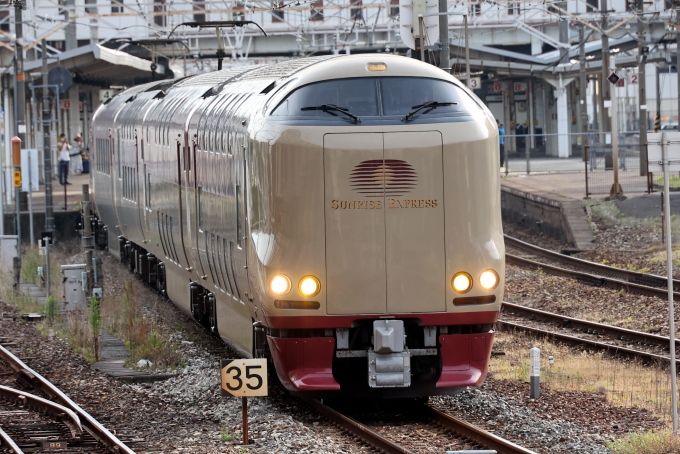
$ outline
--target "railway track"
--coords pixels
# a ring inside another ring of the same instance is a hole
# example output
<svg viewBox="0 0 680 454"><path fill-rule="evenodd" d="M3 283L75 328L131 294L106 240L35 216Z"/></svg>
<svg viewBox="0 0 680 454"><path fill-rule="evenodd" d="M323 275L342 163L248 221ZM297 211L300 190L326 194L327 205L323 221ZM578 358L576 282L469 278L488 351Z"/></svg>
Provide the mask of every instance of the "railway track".
<svg viewBox="0 0 680 454"><path fill-rule="evenodd" d="M498 453L515 454L530 454L534 452L524 448L475 426L446 414L426 404L413 404L417 407L411 412L420 419L428 421L438 426L451 438L465 440L477 447L494 451ZM329 420L376 450L389 454L417 453L418 451L399 443L351 417L315 399L302 399L309 405Z"/></svg>
<svg viewBox="0 0 680 454"><path fill-rule="evenodd" d="M648 362L666 363L670 361L668 354L670 341L668 337L588 321L505 302L501 310L525 321L503 319L497 322L497 326L504 330L530 332L538 336L549 337L571 345L586 345L591 348L607 351L611 354L642 359ZM540 269L549 274L573 279L587 284L606 287L618 290L666 299L668 295L667 279L660 276L632 271L601 264L569 256L533 245L506 235L505 240L506 246L524 251L532 255L544 258L570 268L565 268L506 253L506 262L530 269ZM680 281L673 279L674 297L680 299ZM559 331L537 326L535 322L559 326ZM680 340L676 340L676 349L680 348ZM576 334L569 334L564 331L572 331ZM606 337L608 342L602 341Z"/></svg>
<svg viewBox="0 0 680 454"><path fill-rule="evenodd" d="M0 376L5 384L12 378L20 389L12 387L0 385L0 437L3 449L16 453L58 451L64 453L102 453L135 454L132 450L45 378L29 367L4 347L0 345L0 359L7 366Z"/></svg>
<svg viewBox="0 0 680 454"><path fill-rule="evenodd" d="M526 268L540 269L549 274L574 279L585 283L654 297L667 298L667 279L660 276L627 270L597 263L565 255L530 244L506 235L505 240L506 246L524 251L530 254L557 262L562 265L568 266L574 269L568 269L545 263L539 262L512 254L506 252L506 262ZM680 299L680 280L673 279L674 297Z"/></svg>
<svg viewBox="0 0 680 454"><path fill-rule="evenodd" d="M527 332L543 337L548 337L572 345L580 346L584 345L597 350L607 351L614 356L618 355L633 358L640 358L647 362L666 363L670 361L668 354L670 338L662 336L565 316L507 302L503 302L502 309L502 314L516 318L524 319L525 323L515 320L499 319L495 325L501 330ZM532 321L546 324L557 325L562 331L556 331L533 325ZM574 331L577 334L568 334L563 331ZM603 337L609 338L609 342L602 341ZM676 340L676 348L680 347L680 342Z"/></svg>

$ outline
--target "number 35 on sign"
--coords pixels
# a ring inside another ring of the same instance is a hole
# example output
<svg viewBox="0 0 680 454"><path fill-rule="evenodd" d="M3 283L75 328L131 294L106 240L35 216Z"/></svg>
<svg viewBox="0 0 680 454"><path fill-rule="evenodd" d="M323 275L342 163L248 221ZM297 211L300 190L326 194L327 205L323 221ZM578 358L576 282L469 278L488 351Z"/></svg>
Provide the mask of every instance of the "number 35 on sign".
<svg viewBox="0 0 680 454"><path fill-rule="evenodd" d="M220 364L221 368L221 382L223 391L234 396L268 396L267 369L267 359L223 359Z"/></svg>

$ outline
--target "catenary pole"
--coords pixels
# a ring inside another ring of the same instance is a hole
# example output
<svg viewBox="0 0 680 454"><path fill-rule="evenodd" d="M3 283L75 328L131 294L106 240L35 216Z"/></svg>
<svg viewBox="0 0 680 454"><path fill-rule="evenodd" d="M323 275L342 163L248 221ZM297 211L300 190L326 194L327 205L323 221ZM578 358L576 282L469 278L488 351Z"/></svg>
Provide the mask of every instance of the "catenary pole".
<svg viewBox="0 0 680 454"><path fill-rule="evenodd" d="M440 63L439 67L445 71L450 73L450 50L449 37L447 8L448 4L447 0L439 0L438 4L439 6L439 30L440 52Z"/></svg>
<svg viewBox="0 0 680 454"><path fill-rule="evenodd" d="M586 96L587 92L586 61L585 44L585 26L580 23L579 32L579 40L580 44L579 55L579 68L580 72L579 85L580 128L581 136L581 144L584 149L588 146L588 117Z"/></svg>
<svg viewBox="0 0 680 454"><path fill-rule="evenodd" d="M639 132L640 160L640 175L643 176L647 175L648 163L646 146L648 123L648 117L646 91L646 64L647 56L643 49L646 45L645 42L644 23L642 20L642 14L644 7L644 0L637 0L637 6L638 18L637 22L638 54L638 94L639 116Z"/></svg>
<svg viewBox="0 0 680 454"><path fill-rule="evenodd" d="M48 85L48 75L47 54L46 50L47 46L45 38L41 41L42 57L42 117L43 139L43 157L45 192L45 232L54 232L54 222L53 203L52 182L53 176L52 161L51 138L50 126L51 122L51 110L50 95Z"/></svg>

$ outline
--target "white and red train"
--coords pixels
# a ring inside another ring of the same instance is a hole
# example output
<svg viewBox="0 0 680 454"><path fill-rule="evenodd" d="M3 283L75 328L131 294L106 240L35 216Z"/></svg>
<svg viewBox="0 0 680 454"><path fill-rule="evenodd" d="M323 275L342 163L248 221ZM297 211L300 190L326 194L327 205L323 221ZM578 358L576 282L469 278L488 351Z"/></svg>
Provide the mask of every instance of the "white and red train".
<svg viewBox="0 0 680 454"><path fill-rule="evenodd" d="M411 397L453 393L484 381L503 293L504 247L500 210L499 149L496 122L478 98L451 75L432 66L404 57L376 54L303 58L273 65L242 67L135 87L118 94L96 110L92 124L94 198L100 227L98 240L175 303L245 357L271 357L280 381L289 391L326 396Z"/></svg>

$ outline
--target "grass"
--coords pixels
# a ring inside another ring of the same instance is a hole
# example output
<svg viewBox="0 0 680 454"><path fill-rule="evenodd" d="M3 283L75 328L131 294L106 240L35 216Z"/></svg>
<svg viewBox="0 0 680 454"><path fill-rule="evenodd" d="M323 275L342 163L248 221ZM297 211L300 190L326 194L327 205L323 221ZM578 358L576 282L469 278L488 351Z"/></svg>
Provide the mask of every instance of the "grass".
<svg viewBox="0 0 680 454"><path fill-rule="evenodd" d="M680 452L680 439L672 437L672 431L650 432L631 434L623 439L608 443L607 447L614 452L624 454L657 454L676 453Z"/></svg>
<svg viewBox="0 0 680 454"><path fill-rule="evenodd" d="M526 336L506 333L497 333L495 349L504 351L505 355L492 358L490 369L496 379L529 382L529 349L534 346L541 348L541 382L546 383L554 390L582 391L603 394L611 404L618 406L644 408L667 424L671 418L671 398L669 373L660 367L646 366L638 362L623 362L619 360L607 358L603 353L584 352L576 353L571 348L542 339L531 339ZM548 356L554 356L554 366L548 365Z"/></svg>
<svg viewBox="0 0 680 454"><path fill-rule="evenodd" d="M124 341L131 355L128 365L136 364L141 358L151 361L153 369L176 369L182 366L181 356L177 344L166 339L159 322L153 320L149 310L142 304L135 289L140 284L136 282L127 282L124 286L124 291L119 295L105 295L101 302L102 326L105 330Z"/></svg>
<svg viewBox="0 0 680 454"><path fill-rule="evenodd" d="M139 359L146 359L152 362L154 369L176 369L183 366L177 344L171 341L164 333L160 321L153 320L152 312L139 300L135 288L142 285L136 281L126 283L123 292L119 294L106 293L101 301L90 300L87 308L78 309L65 314L59 314L59 300L63 294L62 274L59 265L73 263L74 253L80 250L80 246L75 242L66 242L52 247L50 251L51 275L51 293L58 297L50 296L43 307L28 295L13 293L11 276L0 276L0 280L7 281L0 288L0 297L15 307L21 313L30 312L44 313L47 319L36 328L45 335L55 334L68 340L72 348L90 362L99 361L99 334L102 328L124 341L131 354L129 363L136 364ZM24 254L21 274L25 282L42 283L37 271L39 266L44 267L44 256L40 256L37 248L26 248Z"/></svg>
<svg viewBox="0 0 680 454"><path fill-rule="evenodd" d="M672 175L669 175L669 187L672 188L680 188L680 176L674 174L670 174ZM660 177L655 177L654 180L655 184L662 186L664 185L664 181L663 176L658 176Z"/></svg>
<svg viewBox="0 0 680 454"><path fill-rule="evenodd" d="M38 274L38 267L44 267L45 259L39 255L39 250L35 247L30 247L25 249L22 259L21 277L23 278L24 282L31 283L41 286L42 285L40 276Z"/></svg>

